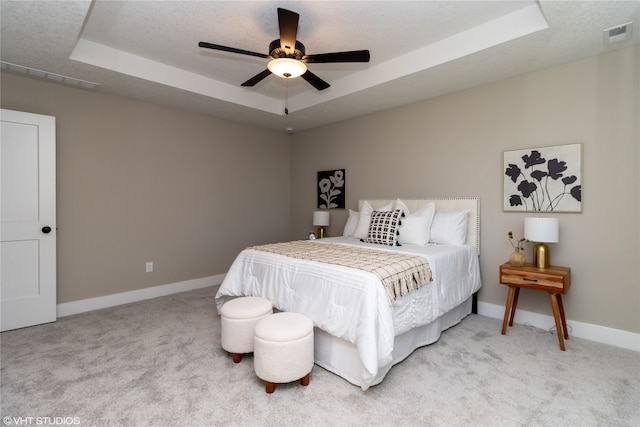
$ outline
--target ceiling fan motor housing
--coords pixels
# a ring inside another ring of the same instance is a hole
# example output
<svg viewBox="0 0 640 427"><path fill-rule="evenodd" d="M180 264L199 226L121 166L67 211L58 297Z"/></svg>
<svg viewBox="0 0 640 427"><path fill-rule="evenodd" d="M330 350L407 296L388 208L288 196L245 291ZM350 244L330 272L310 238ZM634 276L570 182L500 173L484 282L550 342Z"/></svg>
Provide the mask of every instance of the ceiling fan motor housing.
<svg viewBox="0 0 640 427"><path fill-rule="evenodd" d="M300 41L296 41L295 45L295 49L291 53L291 49L283 49L281 46L281 39L276 39L269 44L269 56L273 58L291 58L299 60L305 55L305 46Z"/></svg>

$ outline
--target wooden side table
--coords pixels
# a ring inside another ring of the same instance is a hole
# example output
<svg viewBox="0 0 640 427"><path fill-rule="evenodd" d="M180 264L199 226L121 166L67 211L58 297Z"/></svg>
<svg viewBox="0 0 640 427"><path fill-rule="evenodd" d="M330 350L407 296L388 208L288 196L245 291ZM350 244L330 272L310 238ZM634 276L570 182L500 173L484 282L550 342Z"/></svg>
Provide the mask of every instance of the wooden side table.
<svg viewBox="0 0 640 427"><path fill-rule="evenodd" d="M544 269L540 269L528 263L521 267L517 267L506 263L500 266L500 283L509 287L502 329L502 335L506 334L507 322L512 327L519 294L521 288L543 291L549 292L559 342L560 350L565 351L564 339L569 339L564 310L561 296L567 292L571 284L570 275L571 270L567 267L553 266Z"/></svg>

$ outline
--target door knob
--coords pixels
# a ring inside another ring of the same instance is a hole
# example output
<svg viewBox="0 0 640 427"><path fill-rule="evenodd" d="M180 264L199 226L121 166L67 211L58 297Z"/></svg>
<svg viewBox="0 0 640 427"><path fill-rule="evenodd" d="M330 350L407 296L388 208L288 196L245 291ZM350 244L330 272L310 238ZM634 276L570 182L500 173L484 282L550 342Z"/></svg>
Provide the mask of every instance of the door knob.
<svg viewBox="0 0 640 427"><path fill-rule="evenodd" d="M51 227L47 226L46 226L42 228L41 231L46 234L50 233L52 231Z"/></svg>

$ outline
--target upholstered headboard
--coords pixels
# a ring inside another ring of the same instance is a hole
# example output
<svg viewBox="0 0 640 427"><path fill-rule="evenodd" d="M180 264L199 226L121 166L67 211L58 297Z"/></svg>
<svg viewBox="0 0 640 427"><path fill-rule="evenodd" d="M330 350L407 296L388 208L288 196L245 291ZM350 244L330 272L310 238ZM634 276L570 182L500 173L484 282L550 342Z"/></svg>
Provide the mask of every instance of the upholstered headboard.
<svg viewBox="0 0 640 427"><path fill-rule="evenodd" d="M480 201L479 197L443 197L439 198L400 198L411 212L415 212L421 207L429 203L434 203L436 212L441 211L456 211L468 209L467 243L474 246L478 255L480 255ZM380 208L396 201L398 199L378 199L368 200L359 200L358 208L361 210L364 202L368 202L374 209Z"/></svg>

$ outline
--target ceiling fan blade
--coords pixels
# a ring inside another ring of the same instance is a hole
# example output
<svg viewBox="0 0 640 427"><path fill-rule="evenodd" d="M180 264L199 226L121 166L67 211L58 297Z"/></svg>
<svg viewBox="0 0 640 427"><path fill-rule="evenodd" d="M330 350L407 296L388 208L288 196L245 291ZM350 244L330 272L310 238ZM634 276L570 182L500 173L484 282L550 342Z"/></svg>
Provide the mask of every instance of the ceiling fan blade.
<svg viewBox="0 0 640 427"><path fill-rule="evenodd" d="M292 53L296 46L297 30L298 28L299 14L285 9L279 8L277 9L279 26L281 48L288 53Z"/></svg>
<svg viewBox="0 0 640 427"><path fill-rule="evenodd" d="M271 73L270 69L265 69L265 70L251 78L242 84L241 86L248 87L252 87L254 86L265 78L269 76Z"/></svg>
<svg viewBox="0 0 640 427"><path fill-rule="evenodd" d="M331 86L330 85L330 84L320 78L319 77L308 70L303 74L300 76L318 90L320 91L326 89Z"/></svg>
<svg viewBox="0 0 640 427"><path fill-rule="evenodd" d="M367 50L359 50L357 51L352 51L328 53L322 54L306 55L301 60L307 63L334 63L357 62L369 62L370 58L370 52Z"/></svg>
<svg viewBox="0 0 640 427"><path fill-rule="evenodd" d="M265 54L244 50L215 44L204 42L199 42L198 46L200 47L223 51L228 52L254 56L261 58L270 58L270 56Z"/></svg>

